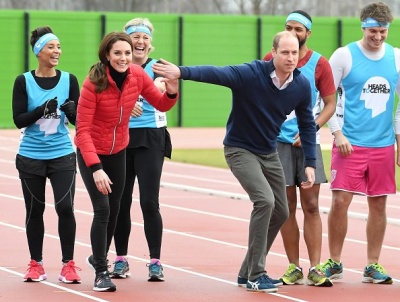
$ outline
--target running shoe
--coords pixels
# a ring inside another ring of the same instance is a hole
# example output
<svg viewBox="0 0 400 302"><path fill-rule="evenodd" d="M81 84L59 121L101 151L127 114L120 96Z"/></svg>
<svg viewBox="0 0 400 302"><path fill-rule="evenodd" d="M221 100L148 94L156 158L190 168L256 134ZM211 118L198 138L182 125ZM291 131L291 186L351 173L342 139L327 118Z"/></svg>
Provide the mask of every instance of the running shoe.
<svg viewBox="0 0 400 302"><path fill-rule="evenodd" d="M325 272L326 278L327 276L330 280L337 279L342 279L343 277L343 265L340 261L340 263L338 263L330 258L323 264L322 265L322 270L324 274Z"/></svg>
<svg viewBox="0 0 400 302"><path fill-rule="evenodd" d="M238 276L237 283L239 287L246 287L248 279L240 276ZM276 279L270 278L267 274L266 277L269 281L271 283L277 286L283 285L282 281L280 279Z"/></svg>
<svg viewBox="0 0 400 302"><path fill-rule="evenodd" d="M24 282L39 282L47 279L47 276L44 269L42 264L39 263L32 259L28 265L28 268L24 277Z"/></svg>
<svg viewBox="0 0 400 302"><path fill-rule="evenodd" d="M116 291L116 287L112 282L109 275L111 274L107 271L102 271L104 272L97 273L95 278L93 290L99 292L112 292Z"/></svg>
<svg viewBox="0 0 400 302"><path fill-rule="evenodd" d="M285 273L280 279L284 285L291 285L298 284L302 284L304 283L303 279L304 277L302 271L302 269L297 267L295 264L291 263L288 267Z"/></svg>
<svg viewBox="0 0 400 302"><path fill-rule="evenodd" d="M319 264L309 271L307 278L307 285L312 285L322 287L329 287L333 286L333 284L331 280L327 277L323 271L322 266Z"/></svg>
<svg viewBox="0 0 400 302"><path fill-rule="evenodd" d="M64 264L61 271L58 280L64 283L79 283L81 282L81 278L79 276L76 271L77 270L81 271L81 268L75 266L75 262L72 260L71 259L68 263Z"/></svg>
<svg viewBox="0 0 400 302"><path fill-rule="evenodd" d="M86 262L93 272L97 271L95 269L95 268L93 255L91 255L86 258Z"/></svg>
<svg viewBox="0 0 400 302"><path fill-rule="evenodd" d="M248 280L246 286L246 287L248 291L261 292L266 292L270 293L277 292L279 287L273 284L272 284L266 274L264 274L252 281Z"/></svg>
<svg viewBox="0 0 400 302"><path fill-rule="evenodd" d="M362 282L366 283L383 284L392 284L393 282L392 278L388 275L384 268L379 264L377 262L366 267L365 268Z"/></svg>
<svg viewBox="0 0 400 302"><path fill-rule="evenodd" d="M131 274L129 271L129 265L127 260L120 260L114 262L114 268L110 276L112 277L110 278L120 278L124 279L131 275Z"/></svg>
<svg viewBox="0 0 400 302"><path fill-rule="evenodd" d="M248 279L246 278L244 278L240 276L238 276L237 281L238 286L241 287L246 287Z"/></svg>
<svg viewBox="0 0 400 302"><path fill-rule="evenodd" d="M149 269L149 277L148 281L164 281L163 266L162 268L161 262L157 259L152 259L150 263L148 264L147 265Z"/></svg>

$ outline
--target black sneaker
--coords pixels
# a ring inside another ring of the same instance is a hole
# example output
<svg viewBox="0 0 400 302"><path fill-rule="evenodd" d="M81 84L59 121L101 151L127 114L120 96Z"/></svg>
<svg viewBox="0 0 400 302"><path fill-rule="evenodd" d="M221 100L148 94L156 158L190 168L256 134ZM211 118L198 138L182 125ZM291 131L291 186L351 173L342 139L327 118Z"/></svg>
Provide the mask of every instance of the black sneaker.
<svg viewBox="0 0 400 302"><path fill-rule="evenodd" d="M93 272L95 272L95 268L94 263L93 255L91 255L87 257L86 262Z"/></svg>
<svg viewBox="0 0 400 302"><path fill-rule="evenodd" d="M102 292L106 291L108 292L112 292L116 291L116 287L112 282L110 278L109 273L108 271L104 271L99 273L97 273L95 278L93 290L98 292Z"/></svg>

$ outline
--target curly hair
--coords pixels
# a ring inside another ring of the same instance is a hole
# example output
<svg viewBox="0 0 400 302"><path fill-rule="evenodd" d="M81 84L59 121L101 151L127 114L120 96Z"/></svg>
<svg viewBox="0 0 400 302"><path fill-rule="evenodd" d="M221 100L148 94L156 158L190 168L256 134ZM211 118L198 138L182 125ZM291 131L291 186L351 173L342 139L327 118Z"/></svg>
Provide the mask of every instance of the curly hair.
<svg viewBox="0 0 400 302"><path fill-rule="evenodd" d="M360 20L363 21L367 19L368 18L372 18L376 20L377 22L387 24L387 23L391 23L393 20L393 16L391 11L387 4L386 4L382 2L375 2L367 5L361 10L360 15Z"/></svg>

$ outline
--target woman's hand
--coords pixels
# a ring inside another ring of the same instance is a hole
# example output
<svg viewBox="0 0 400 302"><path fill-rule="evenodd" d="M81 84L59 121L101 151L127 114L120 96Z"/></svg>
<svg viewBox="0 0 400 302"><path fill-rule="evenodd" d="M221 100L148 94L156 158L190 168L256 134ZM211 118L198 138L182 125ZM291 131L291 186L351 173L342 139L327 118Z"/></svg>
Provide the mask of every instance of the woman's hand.
<svg viewBox="0 0 400 302"><path fill-rule="evenodd" d="M93 174L93 178L97 188L102 194L107 195L112 192L111 187L112 183L113 184L106 173L105 173L103 169L102 169L95 171Z"/></svg>

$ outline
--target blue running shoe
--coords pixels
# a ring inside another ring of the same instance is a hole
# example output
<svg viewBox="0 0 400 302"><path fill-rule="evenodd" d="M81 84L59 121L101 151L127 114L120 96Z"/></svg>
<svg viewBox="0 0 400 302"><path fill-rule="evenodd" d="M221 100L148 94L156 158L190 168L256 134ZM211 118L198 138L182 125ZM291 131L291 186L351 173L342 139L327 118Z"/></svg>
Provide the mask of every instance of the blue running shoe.
<svg viewBox="0 0 400 302"><path fill-rule="evenodd" d="M282 286L283 284L282 280L278 279L276 279L270 278L267 274L266 276L269 282L276 286Z"/></svg>
<svg viewBox="0 0 400 302"><path fill-rule="evenodd" d="M392 278L388 275L384 268L379 264L377 262L366 267L365 268L362 282L366 283L383 284L392 284L393 282Z"/></svg>
<svg viewBox="0 0 400 302"><path fill-rule="evenodd" d="M325 275L327 277L331 280L336 279L342 279L343 277L343 264L340 262L339 264L330 258L326 261L326 262L322 264L321 270Z"/></svg>
<svg viewBox="0 0 400 302"><path fill-rule="evenodd" d="M238 276L237 283L239 287L246 287L248 279L240 276ZM266 276L269 282L277 286L279 286L283 285L283 284L282 280L275 279L271 278L267 275Z"/></svg>
<svg viewBox="0 0 400 302"><path fill-rule="evenodd" d="M152 259L151 263L147 264L147 265L149 268L149 277L148 281L164 281L164 279L163 268L160 261L158 260L154 260Z"/></svg>
<svg viewBox="0 0 400 302"><path fill-rule="evenodd" d="M237 281L238 286L241 287L246 287L248 279L246 278L244 278L240 276L238 276Z"/></svg>
<svg viewBox="0 0 400 302"><path fill-rule="evenodd" d="M129 271L129 265L127 261L125 260L114 261L114 268L111 274L110 275L111 278L120 278L124 279L131 275L131 274Z"/></svg>
<svg viewBox="0 0 400 302"><path fill-rule="evenodd" d="M260 292L264 292L273 293L278 291L278 287L270 282L270 281L266 274L264 274L257 278L253 281L248 280L247 283L246 287L248 291Z"/></svg>

